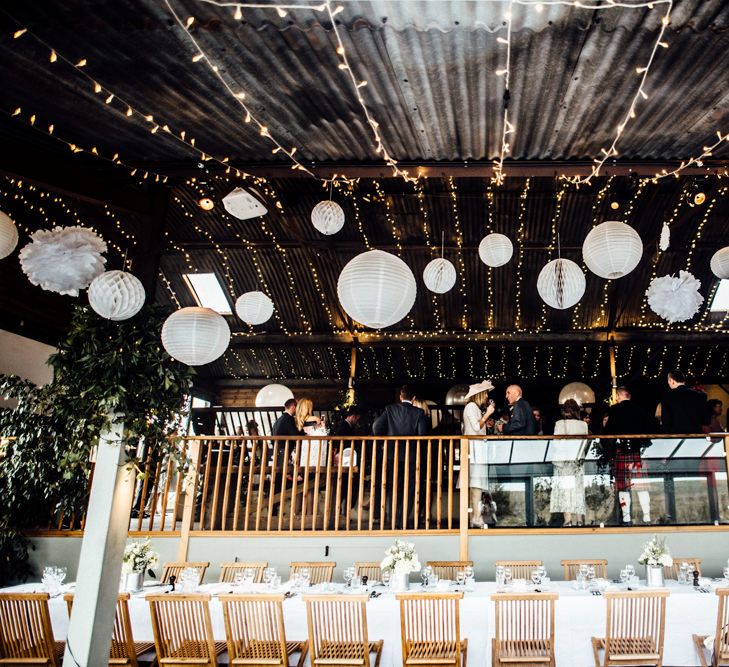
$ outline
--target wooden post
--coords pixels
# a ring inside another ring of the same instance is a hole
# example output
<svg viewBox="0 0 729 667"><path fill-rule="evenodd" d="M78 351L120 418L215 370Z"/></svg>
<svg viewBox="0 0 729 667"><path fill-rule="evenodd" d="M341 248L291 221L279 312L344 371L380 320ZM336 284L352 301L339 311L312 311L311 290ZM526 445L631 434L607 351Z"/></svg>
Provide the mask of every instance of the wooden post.
<svg viewBox="0 0 729 667"><path fill-rule="evenodd" d="M727 479L728 491L729 489L729 435L725 435L724 438L725 457L726 461L726 467L725 469L727 473Z"/></svg>
<svg viewBox="0 0 729 667"><path fill-rule="evenodd" d="M611 404L615 404L617 397L617 384L616 361L615 341L613 336L611 335L609 339L609 355L611 378L612 383L611 394Z"/></svg>
<svg viewBox="0 0 729 667"><path fill-rule="evenodd" d="M77 667L89 667L108 664L124 549L127 537L135 483L135 469L127 464L127 455L122 441L123 424L111 416L111 430L102 434L98 446L85 527L78 567L78 573L73 611L70 621L63 665Z"/></svg>
<svg viewBox="0 0 729 667"><path fill-rule="evenodd" d="M192 440L189 451L190 455L190 464L186 474L183 484L185 491L185 497L181 527L180 542L178 548L178 553L177 560L184 563L187 559L190 535L194 520L194 515L201 444L201 440ZM243 458L241 453L241 466Z"/></svg>
<svg viewBox="0 0 729 667"><path fill-rule="evenodd" d="M356 395L354 385L356 375L357 357L357 341L355 338L351 349L350 362L350 369L348 383L347 396L348 402L354 404Z"/></svg>
<svg viewBox="0 0 729 667"><path fill-rule="evenodd" d="M463 437L460 441L460 467L459 484L460 488L459 503L460 510L459 514L460 518L459 527L459 560L468 560L468 542L469 538L468 533L470 522L469 511L469 440Z"/></svg>

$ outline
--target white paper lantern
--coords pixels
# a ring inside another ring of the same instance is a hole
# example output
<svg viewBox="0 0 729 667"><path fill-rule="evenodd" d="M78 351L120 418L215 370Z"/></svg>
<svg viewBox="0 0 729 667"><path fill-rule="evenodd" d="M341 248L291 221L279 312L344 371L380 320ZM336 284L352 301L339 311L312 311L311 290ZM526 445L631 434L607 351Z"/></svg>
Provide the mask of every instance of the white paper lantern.
<svg viewBox="0 0 729 667"><path fill-rule="evenodd" d="M624 276L631 272L640 262L643 251L643 245L640 237L634 229L625 223L617 221L606 221L593 228L586 237L583 246L583 259L590 271L603 278L610 279L616 279Z"/></svg>
<svg viewBox="0 0 729 667"><path fill-rule="evenodd" d="M340 231L344 224L345 220L344 211L338 203L330 200L325 200L318 203L312 211L311 216L312 223L317 230L323 234L327 235L331 235Z"/></svg>
<svg viewBox="0 0 729 667"><path fill-rule="evenodd" d="M228 347L230 340L230 330L226 321L220 314L208 308L196 307L185 307L175 312L167 318L162 328L161 338L165 350L174 358L181 362L192 366L203 365L211 362L220 357Z"/></svg>
<svg viewBox="0 0 729 667"><path fill-rule="evenodd" d="M423 280L427 288L431 291L440 294L446 293L455 285L457 277L456 270L453 264L449 261L443 258L436 258L430 262L425 268L423 272Z"/></svg>
<svg viewBox="0 0 729 667"><path fill-rule="evenodd" d="M378 329L390 326L402 320L408 313L414 304L417 292L416 280L410 268L398 256L379 250L371 250L358 255L347 263L339 276L337 290L340 303L350 317L365 326Z"/></svg>
<svg viewBox="0 0 729 667"><path fill-rule="evenodd" d="M140 280L133 274L118 270L112 270L104 273L94 279L88 289L88 298L90 306L96 313L105 318L114 321L120 321L128 319L137 314L144 304L145 300L145 290Z"/></svg>
<svg viewBox="0 0 729 667"><path fill-rule="evenodd" d="M558 401L560 405L564 404L566 400L571 399L575 400L579 405L591 404L595 404L595 394L589 385L581 382L573 382L564 386L559 395Z"/></svg>
<svg viewBox="0 0 729 667"><path fill-rule="evenodd" d="M466 396L470 387L466 384L458 384L451 387L448 391L445 398L445 405L466 405Z"/></svg>
<svg viewBox="0 0 729 667"><path fill-rule="evenodd" d="M499 267L509 262L513 254L513 245L510 239L504 234L493 233L486 236L481 240L478 250L481 261L488 266L493 267Z"/></svg>
<svg viewBox="0 0 729 667"><path fill-rule="evenodd" d="M258 291L251 291L242 295L236 300L235 307L236 312L240 319L248 324L253 325L261 324L269 320L273 314L274 310L274 306L272 301L265 293Z"/></svg>
<svg viewBox="0 0 729 667"><path fill-rule="evenodd" d="M17 228L12 219L6 214L0 211L0 259L7 257L15 250L19 239Z"/></svg>
<svg viewBox="0 0 729 667"><path fill-rule="evenodd" d="M719 250L712 256L710 264L711 269L715 276L721 279L729 279L729 245ZM0 251L0 257L3 255Z"/></svg>
<svg viewBox="0 0 729 667"><path fill-rule="evenodd" d="M256 407L282 407L286 401L294 397L292 391L287 387L283 385L274 383L263 387L257 394L255 400Z"/></svg>
<svg viewBox="0 0 729 667"><path fill-rule="evenodd" d="M551 307L557 309L566 309L575 305L583 296L586 286L586 282L583 272L576 263L567 259L559 258L549 262L542 268L537 281L537 291L544 302Z"/></svg>

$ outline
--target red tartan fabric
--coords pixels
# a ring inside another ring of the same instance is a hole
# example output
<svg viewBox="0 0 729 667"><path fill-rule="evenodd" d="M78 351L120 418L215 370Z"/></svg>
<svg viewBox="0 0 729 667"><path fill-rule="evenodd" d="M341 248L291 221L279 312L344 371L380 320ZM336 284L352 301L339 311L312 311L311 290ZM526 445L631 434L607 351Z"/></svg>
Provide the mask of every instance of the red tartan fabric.
<svg viewBox="0 0 729 667"><path fill-rule="evenodd" d="M618 452L615 456L612 467L612 475L614 479L614 483L617 491L624 491L630 489L634 480L642 479L647 477L647 472L642 461L640 454L637 452Z"/></svg>

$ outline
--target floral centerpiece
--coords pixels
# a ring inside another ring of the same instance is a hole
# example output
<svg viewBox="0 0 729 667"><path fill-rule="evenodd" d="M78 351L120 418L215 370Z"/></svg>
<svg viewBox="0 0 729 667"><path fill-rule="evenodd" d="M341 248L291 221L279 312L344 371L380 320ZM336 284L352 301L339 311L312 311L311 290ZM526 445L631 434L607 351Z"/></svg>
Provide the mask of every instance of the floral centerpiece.
<svg viewBox="0 0 729 667"><path fill-rule="evenodd" d="M151 541L148 539L141 541L132 542L125 547L122 565L122 574L125 580L123 588L126 590L137 590L142 589L145 573L149 574L152 578L156 578L152 568L158 565L159 559L158 553L152 550Z"/></svg>
<svg viewBox="0 0 729 667"><path fill-rule="evenodd" d="M664 586L663 568L668 567L673 565L673 560L664 539L654 535L652 539L645 544L642 553L638 559L638 563L646 565L646 580L648 586L659 587Z"/></svg>
<svg viewBox="0 0 729 667"><path fill-rule="evenodd" d="M420 571L421 567L415 548L415 544L404 540L396 540L395 544L386 550L385 556L380 565L382 572L392 572L392 586L394 590L406 590L409 585L409 577L410 573Z"/></svg>

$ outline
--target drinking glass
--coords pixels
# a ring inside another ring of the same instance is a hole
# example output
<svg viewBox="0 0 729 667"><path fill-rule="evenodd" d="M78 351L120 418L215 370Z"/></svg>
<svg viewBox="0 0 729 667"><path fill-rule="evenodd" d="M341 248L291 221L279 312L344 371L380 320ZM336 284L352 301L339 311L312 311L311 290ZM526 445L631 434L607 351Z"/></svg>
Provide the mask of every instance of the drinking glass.
<svg viewBox="0 0 729 667"><path fill-rule="evenodd" d="M586 587L586 577L581 567L576 576L576 581L578 590L584 590Z"/></svg>
<svg viewBox="0 0 729 667"><path fill-rule="evenodd" d="M536 567L536 569L539 574L540 578L544 579L547 573L546 568L542 565Z"/></svg>
<svg viewBox="0 0 729 667"><path fill-rule="evenodd" d="M301 586L307 589L310 585L310 578L311 576L309 568L301 568Z"/></svg>
<svg viewBox="0 0 729 667"><path fill-rule="evenodd" d="M504 585L504 578L505 570L504 566L496 566L496 584L500 587Z"/></svg>
<svg viewBox="0 0 729 667"><path fill-rule="evenodd" d="M182 592L194 592L198 586L199 578L199 574L197 568L187 567L189 568L184 568L180 574L180 588Z"/></svg>
<svg viewBox="0 0 729 667"><path fill-rule="evenodd" d="M513 577L512 572L510 568L505 568L503 574L503 576L504 586L509 587L511 586Z"/></svg>
<svg viewBox="0 0 729 667"><path fill-rule="evenodd" d="M541 584L542 578L540 573L538 569L534 569L536 570L532 571L531 578L532 583L536 586L538 586Z"/></svg>
<svg viewBox="0 0 729 667"><path fill-rule="evenodd" d="M270 585L272 580L276 575L276 569L273 567L268 567L264 569L263 578L263 582L268 585Z"/></svg>
<svg viewBox="0 0 729 667"><path fill-rule="evenodd" d="M429 580L429 576L427 572L427 568L423 568L421 571L421 577L422 587L427 589Z"/></svg>
<svg viewBox="0 0 729 667"><path fill-rule="evenodd" d="M686 562L682 562L679 569L678 576L678 584L690 584L690 565Z"/></svg>
<svg viewBox="0 0 729 667"><path fill-rule="evenodd" d="M51 597L61 594L61 585L66 576L66 567L48 566L43 569L42 581L44 589Z"/></svg>
<svg viewBox="0 0 729 667"><path fill-rule="evenodd" d="M466 578L465 572L462 570L458 570L456 577L456 582L458 586L462 588L464 586Z"/></svg>
<svg viewBox="0 0 729 667"><path fill-rule="evenodd" d="M624 584L628 582L629 578L629 574L627 568L623 568L620 572L620 582Z"/></svg>
<svg viewBox="0 0 729 667"><path fill-rule="evenodd" d="M581 574L584 580L585 578L586 580L588 573L588 565L586 564L580 564L579 569L579 574Z"/></svg>
<svg viewBox="0 0 729 667"><path fill-rule="evenodd" d="M291 583L293 588L299 588L301 585L301 574L298 570L291 575Z"/></svg>
<svg viewBox="0 0 729 667"><path fill-rule="evenodd" d="M351 588L351 583L355 573L355 567L346 567L343 572L343 577L347 588Z"/></svg>
<svg viewBox="0 0 729 667"><path fill-rule="evenodd" d="M381 580L383 585L387 587L389 587L392 576L392 572L388 569L389 570L383 570L381 576Z"/></svg>
<svg viewBox="0 0 729 667"><path fill-rule="evenodd" d="M244 572L239 570L235 572L233 579L233 583L236 588L241 588L245 581L245 577Z"/></svg>
<svg viewBox="0 0 729 667"><path fill-rule="evenodd" d="M724 568L723 569L723 579L729 581L729 566L728 566Z"/></svg>
<svg viewBox="0 0 729 667"><path fill-rule="evenodd" d="M245 584L250 587L254 583L256 576L256 571L252 568L244 568L244 576Z"/></svg>
<svg viewBox="0 0 729 667"><path fill-rule="evenodd" d="M593 582L595 579L596 575L596 571L594 566L588 566L587 571L587 575L586 577L588 582Z"/></svg>
<svg viewBox="0 0 729 667"><path fill-rule="evenodd" d="M629 564L625 566L625 568L628 573L629 577L633 577L635 574L635 567L631 564Z"/></svg>

